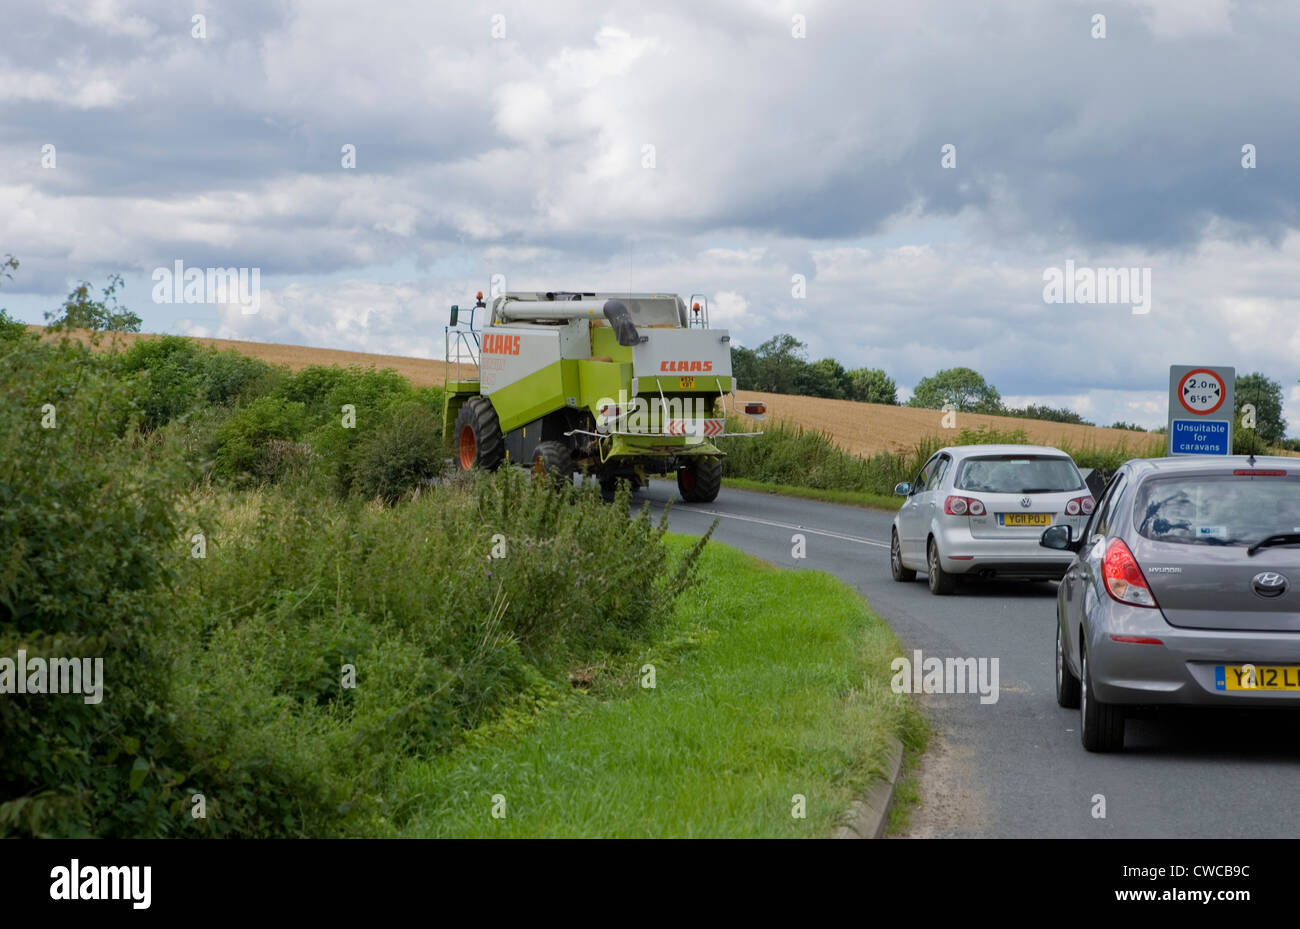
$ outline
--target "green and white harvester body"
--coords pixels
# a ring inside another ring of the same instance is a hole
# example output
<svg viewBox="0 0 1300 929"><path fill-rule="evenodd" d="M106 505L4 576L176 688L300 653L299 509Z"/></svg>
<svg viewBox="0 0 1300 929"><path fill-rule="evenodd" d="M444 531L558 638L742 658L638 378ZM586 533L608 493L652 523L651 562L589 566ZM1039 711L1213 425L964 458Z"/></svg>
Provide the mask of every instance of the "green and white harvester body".
<svg viewBox="0 0 1300 929"><path fill-rule="evenodd" d="M758 436L758 432L727 433L727 395L735 408L729 333L708 327L707 300L692 298L691 309L675 294L608 294L589 292L513 292L494 297L489 307L479 294L466 322L455 306L445 333L448 366L443 424L460 469L495 469L505 462L527 466L562 486L578 472L594 477L608 496L622 479L635 488L645 485L648 475L675 473L682 498L689 502L712 502L720 489L723 453L712 441L724 435ZM752 402L743 412L761 419L766 409Z"/></svg>

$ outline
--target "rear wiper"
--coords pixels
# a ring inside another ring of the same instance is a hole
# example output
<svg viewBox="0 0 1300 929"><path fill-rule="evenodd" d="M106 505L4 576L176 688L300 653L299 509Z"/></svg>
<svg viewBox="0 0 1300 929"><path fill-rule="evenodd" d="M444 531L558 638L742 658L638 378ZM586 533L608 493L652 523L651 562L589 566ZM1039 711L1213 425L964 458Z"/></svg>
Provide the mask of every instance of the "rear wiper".
<svg viewBox="0 0 1300 929"><path fill-rule="evenodd" d="M1291 533L1282 533L1271 535L1254 544L1247 549L1247 555L1252 556L1260 550L1266 547L1281 545L1300 544L1300 533L1293 532Z"/></svg>

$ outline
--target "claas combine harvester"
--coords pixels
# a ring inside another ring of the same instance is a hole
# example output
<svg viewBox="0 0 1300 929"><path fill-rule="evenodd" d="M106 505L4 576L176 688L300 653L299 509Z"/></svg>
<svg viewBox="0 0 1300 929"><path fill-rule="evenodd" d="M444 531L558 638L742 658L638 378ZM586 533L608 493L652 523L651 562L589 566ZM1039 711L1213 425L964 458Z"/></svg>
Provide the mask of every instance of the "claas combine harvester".
<svg viewBox="0 0 1300 929"><path fill-rule="evenodd" d="M506 293L485 304L480 292L466 322L458 306L452 306L450 325L445 329L447 377L443 423L460 469L494 469L506 462L528 466L560 485L571 483L575 472L593 476L608 497L621 479L641 488L649 475L675 473L680 494L688 502L712 502L720 490L723 453L712 441L724 435L756 436L758 432L726 433L728 394L735 409L729 333L709 328L707 300L693 297L690 308L675 294L606 294L587 292ZM762 403L747 403L742 412L759 420L766 411Z"/></svg>

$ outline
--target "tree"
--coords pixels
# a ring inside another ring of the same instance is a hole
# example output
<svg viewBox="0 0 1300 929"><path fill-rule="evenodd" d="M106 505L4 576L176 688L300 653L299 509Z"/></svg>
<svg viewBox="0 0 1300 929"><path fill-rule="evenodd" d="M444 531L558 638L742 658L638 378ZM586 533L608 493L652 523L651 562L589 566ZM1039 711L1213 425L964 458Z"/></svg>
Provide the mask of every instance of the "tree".
<svg viewBox="0 0 1300 929"><path fill-rule="evenodd" d="M116 293L122 285L122 276L114 274L110 278L99 300L91 299L90 283L83 281L69 294L59 312L46 314L52 329L74 328L107 331L140 332L142 320L139 316L118 304Z"/></svg>
<svg viewBox="0 0 1300 929"><path fill-rule="evenodd" d="M804 358L805 344L788 334L779 334L769 339L760 345L757 351L760 362L762 389L770 392L786 394L792 393L796 378L801 369L808 365Z"/></svg>
<svg viewBox="0 0 1300 929"><path fill-rule="evenodd" d="M974 370L963 366L940 371L931 377L923 378L917 385L908 406L936 409L942 409L949 406L956 411L997 414L1003 410L999 392Z"/></svg>
<svg viewBox="0 0 1300 929"><path fill-rule="evenodd" d="M849 382L847 372L839 362L830 358L823 358L808 366L796 376L796 393L812 396L842 399L848 395Z"/></svg>
<svg viewBox="0 0 1300 929"><path fill-rule="evenodd" d="M1016 417L1093 426L1095 424L1082 418L1080 414L1066 408L1054 408L1044 405L1031 404L1021 408L1003 408L1004 415Z"/></svg>
<svg viewBox="0 0 1300 929"><path fill-rule="evenodd" d="M1244 440L1246 431L1252 428L1249 424L1251 419L1243 409L1248 405L1253 406L1254 431L1261 442L1257 445L1251 445L1249 450L1276 445L1285 437L1286 425L1282 410L1283 405L1281 385L1258 372L1237 376L1235 383L1234 434L1242 434Z"/></svg>
<svg viewBox="0 0 1300 929"><path fill-rule="evenodd" d="M0 308L0 340L7 340L17 338L27 330L23 323L10 317L4 308ZM12 255L6 255L4 259L0 264L0 280L12 280L12 272L19 267L19 261Z"/></svg>
<svg viewBox="0 0 1300 929"><path fill-rule="evenodd" d="M848 372L849 388L846 395L851 399L861 402L898 405L896 382L881 369L858 368Z"/></svg>
<svg viewBox="0 0 1300 929"><path fill-rule="evenodd" d="M761 366L760 361L755 351L746 347L737 345L732 347L731 354L733 378L739 387L749 390L762 390L761 379Z"/></svg>

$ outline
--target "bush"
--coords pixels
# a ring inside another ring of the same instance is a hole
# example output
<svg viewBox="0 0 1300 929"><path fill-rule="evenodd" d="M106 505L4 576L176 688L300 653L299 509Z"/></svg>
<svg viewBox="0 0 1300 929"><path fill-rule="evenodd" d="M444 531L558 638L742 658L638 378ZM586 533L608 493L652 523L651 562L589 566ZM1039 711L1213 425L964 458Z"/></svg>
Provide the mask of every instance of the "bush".
<svg viewBox="0 0 1300 929"><path fill-rule="evenodd" d="M307 438L320 458L322 471L332 479L337 493L348 494L353 488L353 481L358 472L355 456L371 437L388 426L397 407L421 404L431 410L441 410L441 392L432 387L417 391L402 376L391 370L351 369L306 369L286 385L283 395L289 397L304 397L312 424ZM433 423L432 437L440 434L440 425ZM297 381L302 375L307 375L304 384Z"/></svg>
<svg viewBox="0 0 1300 929"><path fill-rule="evenodd" d="M219 352L199 346L191 340L175 336L165 336L160 338L139 340L120 356L120 371L137 375L136 392L142 429L152 430L196 410L201 402L229 406L241 399L249 399L268 390L274 382L274 369L266 363L231 351Z"/></svg>
<svg viewBox="0 0 1300 929"><path fill-rule="evenodd" d="M719 444L728 455L724 462L726 475L777 484L890 495L896 482L913 480L933 452L945 445L989 444L1030 444L1024 429L1001 430L986 425L962 429L954 439L931 437L905 453L880 453L864 459L836 446L830 436L777 422L756 439L723 439ZM1111 447L1057 445L1081 467L1114 470L1125 461L1138 457L1157 457L1164 454L1163 438L1155 435L1150 441L1130 448L1118 443Z"/></svg>
<svg viewBox="0 0 1300 929"><path fill-rule="evenodd" d="M214 460L216 474L243 482L273 481L285 475L279 468L287 459L281 446L271 444L275 442L297 442L307 425L304 404L273 396L259 398L230 416L217 430Z"/></svg>
<svg viewBox="0 0 1300 929"><path fill-rule="evenodd" d="M6 310L0 308L0 342L8 342L20 339L27 333L26 325L10 316Z"/></svg>
<svg viewBox="0 0 1300 929"><path fill-rule="evenodd" d="M402 820L409 799L397 795L394 773L411 759L447 751L490 720L523 718L570 689L568 670L619 662L663 627L680 593L690 586L700 545L684 556L670 554L647 510L629 520L625 487L618 507L606 506L594 486L562 495L516 468L428 487L402 508L379 507L356 496L338 501L294 482L247 492L200 490L194 457L210 432L219 470L244 481L273 479L311 450L299 439L310 422L304 402L266 395L229 414L196 398L194 407L168 406L173 419L148 434L129 426L138 407L139 371L69 340L46 344L33 339L0 344L0 656L102 657L105 679L104 702L87 706L79 693L0 699L0 835L103 836L384 834ZM428 467L437 436L432 409L437 391L390 391L391 378L361 376L356 480L391 490ZM137 355L157 368L182 367L185 349L166 345ZM195 792L205 795L207 818L189 816ZM191 557L198 532L206 539L202 557ZM354 668L356 687L344 686L344 665Z"/></svg>
<svg viewBox="0 0 1300 929"><path fill-rule="evenodd" d="M332 391L349 380L353 375L346 369L333 366L314 365L303 369L285 379L278 389L276 394L287 400L304 404L314 420L322 419L327 412L326 405Z"/></svg>
<svg viewBox="0 0 1300 929"><path fill-rule="evenodd" d="M431 489L400 508L373 507L356 497L338 504L305 491L270 490L229 501L207 559L187 564L172 660L178 671L176 714L198 775L221 806L201 828L234 835L372 834L385 832L403 816L403 802L390 788L392 776L407 759L442 753L511 706L534 706L568 689L567 670L592 665L644 642L667 622L677 596L690 586L699 546L685 557L671 556L647 510L633 519L602 502L594 486L565 497L515 468ZM356 687L342 687L343 665L355 668Z"/></svg>
<svg viewBox="0 0 1300 929"><path fill-rule="evenodd" d="M199 368L200 350L191 340L173 336L155 340L140 340L121 356L120 364L123 372L137 374L135 391L141 415L140 425L147 430L153 430L186 413L196 406L202 393L202 380Z"/></svg>
<svg viewBox="0 0 1300 929"><path fill-rule="evenodd" d="M359 440L351 468L350 484L354 491L366 497L377 497L390 504L396 502L402 495L426 482L442 470L444 454L440 416L431 409L418 403L411 403L393 410L376 429Z"/></svg>
<svg viewBox="0 0 1300 929"><path fill-rule="evenodd" d="M80 694L11 695L0 698L0 727L5 745L0 755L0 835L100 835L167 834L176 822L185 787L175 736L165 711L168 674L155 646L155 633L181 556L175 500L195 471L179 456L158 456L156 447L121 429L133 405L128 385L113 377L104 359L69 339L52 345L23 340L0 345L0 537L0 655L14 660L21 649L31 657L103 659L103 702L87 705Z"/></svg>
<svg viewBox="0 0 1300 929"><path fill-rule="evenodd" d="M231 406L238 402L251 400L271 392L284 376L281 369L277 369L262 361L236 352L232 350L220 352L209 350L205 352L202 379L204 394L210 404Z"/></svg>
<svg viewBox="0 0 1300 929"><path fill-rule="evenodd" d="M880 453L867 458L855 455L837 446L829 435L778 422L765 429L763 435L755 439L722 439L718 445L727 453L724 463L725 475L766 482L814 488L890 494L898 482L912 479L935 450L945 444L937 438L931 439L904 453Z"/></svg>

